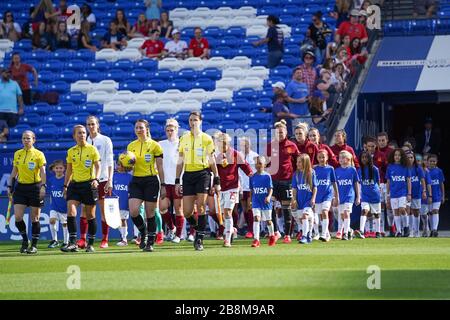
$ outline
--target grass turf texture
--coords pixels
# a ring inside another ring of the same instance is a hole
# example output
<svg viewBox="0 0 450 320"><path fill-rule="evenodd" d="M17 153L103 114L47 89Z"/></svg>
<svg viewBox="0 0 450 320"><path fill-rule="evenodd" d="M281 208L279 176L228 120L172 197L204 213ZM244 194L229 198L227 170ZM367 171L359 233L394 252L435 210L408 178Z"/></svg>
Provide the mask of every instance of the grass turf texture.
<svg viewBox="0 0 450 320"><path fill-rule="evenodd" d="M47 242L41 242L38 247L39 254L31 256L18 253L20 242L0 242L0 299L228 299L450 299L450 238L405 239L385 238L347 241L332 240L328 243L315 242L307 246L296 243L286 244L279 243L274 247L268 247L265 239L261 248L250 248L250 240L236 240L231 248L222 248L222 241L210 240L205 241L205 252L195 252L191 243L185 242L178 244L166 243L156 247L153 253L141 252L133 243L126 247L116 247L111 240L109 249L98 249L93 255L84 252L64 254L57 249L46 249ZM381 268L381 290L371 290L367 289L367 267L375 264ZM77 265L81 270L81 290L67 290L66 283L68 278L67 267Z"/></svg>

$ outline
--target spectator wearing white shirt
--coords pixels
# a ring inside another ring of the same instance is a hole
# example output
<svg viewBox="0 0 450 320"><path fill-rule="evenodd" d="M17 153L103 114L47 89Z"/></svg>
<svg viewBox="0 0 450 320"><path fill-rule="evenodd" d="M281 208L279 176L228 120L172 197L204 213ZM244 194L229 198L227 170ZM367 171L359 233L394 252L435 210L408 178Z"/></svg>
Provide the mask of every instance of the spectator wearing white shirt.
<svg viewBox="0 0 450 320"><path fill-rule="evenodd" d="M0 38L3 38L8 39L14 42L20 40L22 30L20 26L17 22L14 22L14 18L12 12L10 11L6 11L3 17L3 21L0 21Z"/></svg>
<svg viewBox="0 0 450 320"><path fill-rule="evenodd" d="M170 41L165 44L164 51L164 56L167 57L174 57L180 59L184 59L187 57L188 51L188 46L186 42L187 41L180 40L181 35L179 30L178 29L174 29L172 33L173 40Z"/></svg>
<svg viewBox="0 0 450 320"><path fill-rule="evenodd" d="M86 3L84 3L81 7L82 21L86 21L89 22L91 29L94 29L96 25L96 18L93 12L92 13L92 8Z"/></svg>

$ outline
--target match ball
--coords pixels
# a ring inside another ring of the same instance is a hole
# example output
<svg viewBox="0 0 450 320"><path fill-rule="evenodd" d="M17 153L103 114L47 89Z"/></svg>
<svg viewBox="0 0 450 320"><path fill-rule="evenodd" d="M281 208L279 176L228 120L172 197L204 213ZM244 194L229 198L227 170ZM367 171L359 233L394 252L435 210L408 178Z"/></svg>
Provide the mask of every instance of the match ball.
<svg viewBox="0 0 450 320"><path fill-rule="evenodd" d="M126 169L132 169L136 162L136 157L134 153L130 151L126 151L122 153L121 153L119 157L119 162L123 168L124 167Z"/></svg>

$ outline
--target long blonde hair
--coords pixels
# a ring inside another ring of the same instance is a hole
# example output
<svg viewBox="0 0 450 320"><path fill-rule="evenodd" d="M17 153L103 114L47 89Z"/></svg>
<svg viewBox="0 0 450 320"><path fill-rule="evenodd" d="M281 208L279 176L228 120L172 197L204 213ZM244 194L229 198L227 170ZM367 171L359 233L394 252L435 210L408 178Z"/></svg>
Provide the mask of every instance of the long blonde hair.
<svg viewBox="0 0 450 320"><path fill-rule="evenodd" d="M305 153L304 153L297 157L299 158L296 159L300 159L303 169L303 176L306 182L306 183L310 186L311 192L313 188L312 177L312 170L313 172L311 161L309 155ZM297 167L297 175L300 171Z"/></svg>
<svg viewBox="0 0 450 320"><path fill-rule="evenodd" d="M350 160L350 165L351 167L355 167L355 165L353 157L351 153L345 150L343 150L339 153L339 157L342 156L343 156L348 159Z"/></svg>

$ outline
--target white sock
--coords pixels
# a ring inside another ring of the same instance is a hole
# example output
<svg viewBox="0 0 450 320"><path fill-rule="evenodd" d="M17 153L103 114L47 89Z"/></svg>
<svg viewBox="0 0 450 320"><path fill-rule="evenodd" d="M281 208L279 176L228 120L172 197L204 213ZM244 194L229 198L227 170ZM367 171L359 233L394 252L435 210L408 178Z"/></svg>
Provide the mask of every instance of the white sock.
<svg viewBox="0 0 450 320"><path fill-rule="evenodd" d="M439 218L439 214L432 214L432 222L433 230L438 230Z"/></svg>
<svg viewBox="0 0 450 320"><path fill-rule="evenodd" d="M344 234L347 234L349 232L350 228L350 218L346 218L345 217L343 226L344 228Z"/></svg>
<svg viewBox="0 0 450 320"><path fill-rule="evenodd" d="M187 239L186 221L186 219L183 219L183 226L181 236L183 239Z"/></svg>
<svg viewBox="0 0 450 320"><path fill-rule="evenodd" d="M392 226L395 219L393 212L393 211L394 210L390 209L385 210L387 211L387 218L389 226Z"/></svg>
<svg viewBox="0 0 450 320"><path fill-rule="evenodd" d="M367 220L367 216L361 215L360 220L360 232L362 232L364 234L366 222Z"/></svg>
<svg viewBox="0 0 450 320"><path fill-rule="evenodd" d="M56 223L54 224L50 224L49 226L51 233L52 240L57 241L58 241L57 236L57 227Z"/></svg>
<svg viewBox="0 0 450 320"><path fill-rule="evenodd" d="M254 239L258 240L259 242L260 236L260 222L258 221L259 222L254 221L253 224L253 229Z"/></svg>
<svg viewBox="0 0 450 320"><path fill-rule="evenodd" d="M338 227L337 232L342 232L343 224L343 220L339 214L338 221Z"/></svg>
<svg viewBox="0 0 450 320"><path fill-rule="evenodd" d="M404 228L407 227L409 227L409 216L407 215L403 215L401 216L402 218L402 224Z"/></svg>
<svg viewBox="0 0 450 320"><path fill-rule="evenodd" d="M274 234L274 227L273 223L269 224L270 223L267 223L267 227L269 235L269 236L273 236Z"/></svg>
<svg viewBox="0 0 450 320"><path fill-rule="evenodd" d="M380 233L381 231L380 232L381 228L381 218L374 218L374 226L375 232L376 232Z"/></svg>
<svg viewBox="0 0 450 320"><path fill-rule="evenodd" d="M417 217L413 216L413 228L415 232L419 232L419 226L420 222L419 217Z"/></svg>
<svg viewBox="0 0 450 320"><path fill-rule="evenodd" d="M140 236L139 235L139 231L135 225L133 223L133 235L136 237Z"/></svg>
<svg viewBox="0 0 450 320"><path fill-rule="evenodd" d="M409 220L408 225L412 228L414 228L414 215L412 214L408 216L409 218Z"/></svg>
<svg viewBox="0 0 450 320"><path fill-rule="evenodd" d="M216 232L217 226L217 225L212 217L208 214L208 221L209 227L211 232Z"/></svg>
<svg viewBox="0 0 450 320"><path fill-rule="evenodd" d="M315 235L319 235L319 215L318 213L314 213L314 218L313 227Z"/></svg>
<svg viewBox="0 0 450 320"><path fill-rule="evenodd" d="M329 219L322 219L321 226L322 224L322 237L326 237L327 235L328 229Z"/></svg>
<svg viewBox="0 0 450 320"><path fill-rule="evenodd" d="M64 243L68 243L69 239L69 234L67 226L64 227L63 225L62 230L63 228L63 233Z"/></svg>
<svg viewBox="0 0 450 320"><path fill-rule="evenodd" d="M121 235L121 239L125 241L127 241L127 237L128 233L127 231L127 227L120 227L119 230Z"/></svg>
<svg viewBox="0 0 450 320"><path fill-rule="evenodd" d="M363 230L359 230L363 233L366 231L371 231L372 229L373 223L373 219L368 219L366 216L366 221L364 225L364 229Z"/></svg>
<svg viewBox="0 0 450 320"><path fill-rule="evenodd" d="M225 240L229 242L231 241L231 236L234 230L233 229L233 219L231 218L226 218L225 221Z"/></svg>
<svg viewBox="0 0 450 320"><path fill-rule="evenodd" d="M282 216L279 217L277 214L277 221L278 231L281 233L285 233L284 226L284 217Z"/></svg>
<svg viewBox="0 0 450 320"><path fill-rule="evenodd" d="M380 215L380 222L379 220L380 228L380 233L382 229L384 232L385 228L385 220L384 211L382 211Z"/></svg>
<svg viewBox="0 0 450 320"><path fill-rule="evenodd" d="M307 236L309 231L309 223L308 219L303 219L302 224L303 236Z"/></svg>
<svg viewBox="0 0 450 320"><path fill-rule="evenodd" d="M402 230L402 220L401 216L394 216L395 225L397 230L397 232L401 232Z"/></svg>

